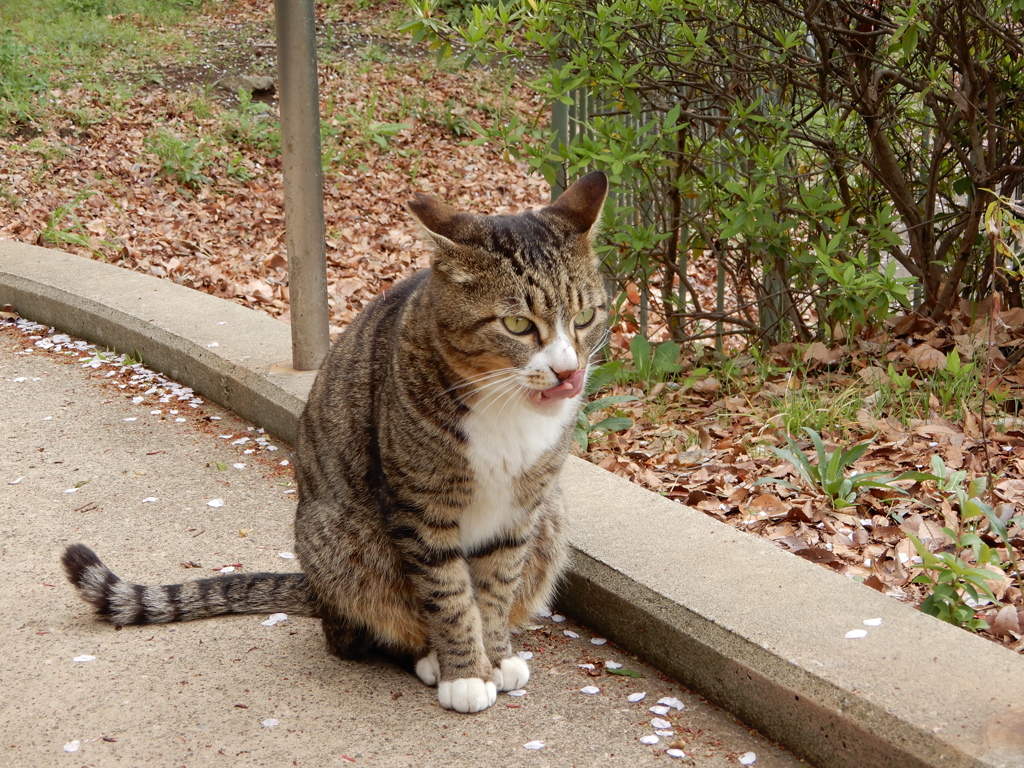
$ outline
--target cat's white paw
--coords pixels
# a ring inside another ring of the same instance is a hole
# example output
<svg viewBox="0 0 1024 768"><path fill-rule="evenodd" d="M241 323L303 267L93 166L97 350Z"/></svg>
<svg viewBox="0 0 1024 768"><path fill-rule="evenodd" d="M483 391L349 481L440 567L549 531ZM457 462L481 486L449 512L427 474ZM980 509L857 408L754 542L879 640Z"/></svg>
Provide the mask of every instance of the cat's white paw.
<svg viewBox="0 0 1024 768"><path fill-rule="evenodd" d="M493 705L497 697L496 683L478 678L461 678L453 681L446 681L438 683L438 701L442 707L464 713L473 713L481 711Z"/></svg>
<svg viewBox="0 0 1024 768"><path fill-rule="evenodd" d="M526 661L517 656L512 656L502 660L500 666L493 669L492 677L496 686L499 691L509 691L523 688L529 680L530 672Z"/></svg>
<svg viewBox="0 0 1024 768"><path fill-rule="evenodd" d="M432 651L418 661L415 666L415 672L421 681L429 686L433 686L438 683L440 676L440 669L436 651Z"/></svg>

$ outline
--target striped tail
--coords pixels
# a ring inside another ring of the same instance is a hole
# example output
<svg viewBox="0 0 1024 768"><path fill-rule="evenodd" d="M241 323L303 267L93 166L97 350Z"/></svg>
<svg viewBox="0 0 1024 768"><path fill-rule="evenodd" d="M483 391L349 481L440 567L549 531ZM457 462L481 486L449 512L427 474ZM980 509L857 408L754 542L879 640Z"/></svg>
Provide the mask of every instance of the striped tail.
<svg viewBox="0 0 1024 768"><path fill-rule="evenodd" d="M227 574L177 585L145 586L127 583L118 578L85 544L73 544L64 551L62 562L67 576L85 601L91 604L101 618L115 625L132 625L186 621L228 614L272 613L279 612L296 615L317 616L316 602L304 573L286 573Z"/></svg>

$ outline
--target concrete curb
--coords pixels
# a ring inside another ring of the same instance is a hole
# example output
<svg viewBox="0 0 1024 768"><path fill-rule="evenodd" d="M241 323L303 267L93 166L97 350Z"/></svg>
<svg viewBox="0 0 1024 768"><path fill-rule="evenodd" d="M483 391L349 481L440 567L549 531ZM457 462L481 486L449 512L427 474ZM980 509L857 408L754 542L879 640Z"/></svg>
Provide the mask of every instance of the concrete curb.
<svg viewBox="0 0 1024 768"><path fill-rule="evenodd" d="M1024 766L1024 659L1001 647L937 621L891 599L574 458L564 473L574 550L570 577L559 604L589 625L731 711L762 732L821 767L970 767L1013 768ZM291 372L289 327L255 311L171 283L65 253L0 240L0 305L9 304L25 317L121 351L137 351L147 364L286 440L291 437L314 374ZM861 640L845 640L846 632L877 616L883 623Z"/></svg>

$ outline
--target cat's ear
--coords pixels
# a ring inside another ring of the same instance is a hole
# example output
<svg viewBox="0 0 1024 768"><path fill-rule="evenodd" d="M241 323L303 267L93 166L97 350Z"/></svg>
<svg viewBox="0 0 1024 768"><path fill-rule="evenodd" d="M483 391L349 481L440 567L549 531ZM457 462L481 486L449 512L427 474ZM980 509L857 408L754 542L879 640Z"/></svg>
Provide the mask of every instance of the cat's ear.
<svg viewBox="0 0 1024 768"><path fill-rule="evenodd" d="M473 281L473 273L462 266L464 249L463 243L472 228L473 220L472 215L457 211L441 201L426 194L417 193L408 203L408 208L420 224L432 244L434 253L432 265L458 283L467 283Z"/></svg>
<svg viewBox="0 0 1024 768"><path fill-rule="evenodd" d="M472 219L471 215L457 211L443 202L423 193L417 193L408 203L408 208L426 232L439 245L447 244L452 246L460 240L460 232L464 231Z"/></svg>
<svg viewBox="0 0 1024 768"><path fill-rule="evenodd" d="M594 171L581 178L561 194L558 198L547 210L561 215L575 232L582 234L592 231L599 218L609 189L608 177L601 171Z"/></svg>

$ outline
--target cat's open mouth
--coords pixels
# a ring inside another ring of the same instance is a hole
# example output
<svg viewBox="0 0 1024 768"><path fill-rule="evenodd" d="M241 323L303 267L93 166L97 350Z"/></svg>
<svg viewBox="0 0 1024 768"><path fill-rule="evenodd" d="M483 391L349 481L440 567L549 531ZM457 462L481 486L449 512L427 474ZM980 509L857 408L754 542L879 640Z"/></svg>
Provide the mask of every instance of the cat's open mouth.
<svg viewBox="0 0 1024 768"><path fill-rule="evenodd" d="M528 394L528 399L535 405L542 406L546 404L574 397L582 392L586 376L586 371L581 369L576 371L570 376L553 387L542 390L531 390Z"/></svg>

